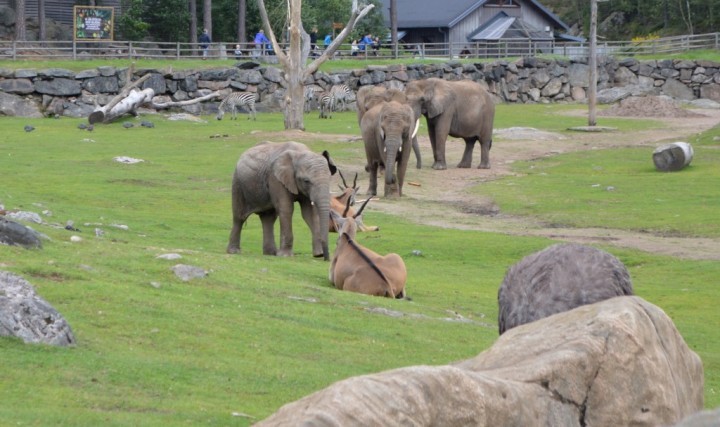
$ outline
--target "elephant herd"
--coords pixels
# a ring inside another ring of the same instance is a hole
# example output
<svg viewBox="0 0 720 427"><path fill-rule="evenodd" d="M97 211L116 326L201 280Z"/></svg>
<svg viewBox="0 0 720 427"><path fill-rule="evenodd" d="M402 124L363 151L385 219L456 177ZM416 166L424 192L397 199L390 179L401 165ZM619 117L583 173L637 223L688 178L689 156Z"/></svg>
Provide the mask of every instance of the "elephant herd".
<svg viewBox="0 0 720 427"><path fill-rule="evenodd" d="M425 116L434 158L433 169L446 169L445 146L448 136L462 138L466 144L459 168L471 168L474 145L479 141L481 148L480 168L488 168L495 109L492 98L482 86L472 81L448 81L436 78L409 82L404 91L376 86L362 87L357 94L357 115L364 143L370 183L366 202L355 212L352 208L357 190L356 179L351 188L346 185L341 196L330 197L330 179L338 170L327 152L318 155L299 142L263 142L245 151L238 160L232 179L232 227L227 248L228 253L240 253L242 226L253 212L260 217L263 231L263 255L293 256L292 218L295 202L299 203L303 219L312 232L312 255L330 261L329 280L339 289L392 298L404 298L407 273L403 259L397 254L381 255L355 241L356 232L368 230L362 222L361 213L370 198L377 194L377 173L384 168L386 196L401 196L404 178L412 150L415 154L418 169L423 165L416 135L421 115ZM558 245L527 257L509 269L498 293L500 334L508 329L555 313L615 296L632 294L632 286L624 266L612 255L594 248L577 245ZM329 231L337 231L339 238L331 261L328 244ZM276 246L274 224L280 218L280 246Z"/></svg>

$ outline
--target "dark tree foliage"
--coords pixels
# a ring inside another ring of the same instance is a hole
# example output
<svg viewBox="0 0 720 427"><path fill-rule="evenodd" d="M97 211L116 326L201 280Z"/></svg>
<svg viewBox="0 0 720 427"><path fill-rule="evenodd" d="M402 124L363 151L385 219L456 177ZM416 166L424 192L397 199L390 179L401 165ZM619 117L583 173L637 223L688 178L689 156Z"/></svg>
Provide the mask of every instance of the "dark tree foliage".
<svg viewBox="0 0 720 427"><path fill-rule="evenodd" d="M720 0L610 0L598 2L598 36L611 40L626 40L638 37L696 34L717 32L720 27ZM580 29L582 35L589 36L590 3L588 0L542 0L540 2L570 26L577 25Z"/></svg>

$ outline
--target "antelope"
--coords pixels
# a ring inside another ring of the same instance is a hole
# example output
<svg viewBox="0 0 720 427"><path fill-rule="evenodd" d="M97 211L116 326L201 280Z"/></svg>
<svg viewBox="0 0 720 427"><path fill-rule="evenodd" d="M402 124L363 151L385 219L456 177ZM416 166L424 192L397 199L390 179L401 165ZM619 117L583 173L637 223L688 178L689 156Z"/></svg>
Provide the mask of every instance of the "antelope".
<svg viewBox="0 0 720 427"><path fill-rule="evenodd" d="M339 235L329 271L329 279L337 289L391 298L405 298L405 288L407 277L407 270L403 260L397 253L391 253L383 256L361 245L354 240L357 232L357 224L354 217L350 216L344 218L332 210L330 214L336 222L340 224ZM367 198L355 216L359 216L371 198ZM346 210L350 208L348 203Z"/></svg>
<svg viewBox="0 0 720 427"><path fill-rule="evenodd" d="M341 194L331 197L330 202L330 210L338 214L343 218L349 216L353 216L357 225L359 231L367 232L368 231L379 231L379 226L366 226L363 222L362 215L356 215L355 210L350 206L355 204L355 197L359 188L357 185L358 174L356 172L354 179L352 188L348 186L346 180L338 168L339 174L343 182L343 186L339 186L342 192ZM339 226L333 219L331 214L329 225L329 232L338 232Z"/></svg>

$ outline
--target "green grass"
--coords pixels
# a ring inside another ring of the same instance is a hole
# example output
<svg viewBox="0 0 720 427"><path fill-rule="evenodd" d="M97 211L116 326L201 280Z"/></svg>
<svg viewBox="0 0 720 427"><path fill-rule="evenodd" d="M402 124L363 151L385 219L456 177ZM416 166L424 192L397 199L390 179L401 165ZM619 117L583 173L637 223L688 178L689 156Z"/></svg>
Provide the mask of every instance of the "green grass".
<svg viewBox="0 0 720 427"><path fill-rule="evenodd" d="M0 121L0 166L3 171L0 202L5 208L48 212L43 219L58 226L33 225L50 238L39 251L0 246L0 268L23 275L70 322L79 343L73 349L26 345L15 339L1 338L0 420L13 425L248 425L273 413L282 405L348 377L404 366L445 364L477 355L497 339L497 289L509 265L553 242L546 239L416 225L400 217L368 211L366 222L382 226L380 232L359 235L360 242L380 252L398 252L407 263L409 301L396 301L337 291L327 282L328 263L311 257L309 234L299 215L295 215L295 258L261 256L261 226L256 217L251 218L243 233L242 256L224 254L230 227L230 177L239 153L264 138L252 130L280 131L283 120L280 114L259 114L257 122L207 119L206 124L167 120L161 116L147 116L99 126L92 133L75 128L81 119L38 119L4 118ZM600 226L609 221L606 208L627 218L627 228L717 237L717 202L702 210L703 203L718 199L710 184L717 181L714 130L694 141L697 158L688 169L679 174L651 174L639 149L597 150L516 165L519 175L484 184L476 191L493 192L502 210L577 226ZM704 363L706 408L720 406L720 341L717 336L720 262L683 260L605 246L629 267L637 295L663 308ZM312 150L328 149L340 167L364 163L361 142L346 142L341 135L358 135L355 113L342 113L327 121L308 114L305 120ZM583 116L562 116L578 106L499 106L496 127L527 126L564 133L569 125L583 125ZM211 272L206 278L183 283L169 271L176 262L199 266ZM622 131L663 125L648 119L614 119L611 124ZM688 196L666 198L660 218L652 218L663 190L683 188ZM674 212L692 215L692 232L682 231ZM118 164L111 159L120 155L143 159L142 164ZM180 261L157 260L157 254L180 252ZM400 318L377 314L377 308L405 313ZM70 219L82 231L75 234L61 228ZM615 192L600 191L593 183L616 186ZM153 120L154 130L138 126L140 120ZM70 243L72 233L84 238L80 243ZM32 133L22 131L25 123L37 127ZM121 122L132 121L137 126L124 130ZM104 237L95 237L94 228L104 229ZM473 322L449 321L459 315ZM110 224L128 225L127 231Z"/></svg>

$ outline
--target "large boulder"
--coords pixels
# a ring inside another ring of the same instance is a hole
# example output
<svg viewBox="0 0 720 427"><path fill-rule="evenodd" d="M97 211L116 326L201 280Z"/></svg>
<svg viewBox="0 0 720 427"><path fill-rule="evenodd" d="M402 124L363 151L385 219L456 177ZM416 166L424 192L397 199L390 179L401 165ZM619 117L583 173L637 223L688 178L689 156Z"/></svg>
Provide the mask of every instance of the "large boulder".
<svg viewBox="0 0 720 427"><path fill-rule="evenodd" d="M41 234L30 228L17 222L8 219L0 215L0 244L12 246L21 246L28 249L40 248L42 247Z"/></svg>
<svg viewBox="0 0 720 427"><path fill-rule="evenodd" d="M346 379L283 407L255 426L313 425L318 426L402 425L425 426L515 426L519 425L572 426L652 426L672 424L703 408L703 369L699 357L689 349L670 319L662 310L638 297L615 298L584 306L511 329L500 337L492 347L474 358L448 366L416 366Z"/></svg>
<svg viewBox="0 0 720 427"><path fill-rule="evenodd" d="M75 337L69 325L61 314L56 311L49 303L37 295L32 285L18 275L5 271L0 271L0 336L8 336L20 338L27 343L41 343L59 346L75 345Z"/></svg>

